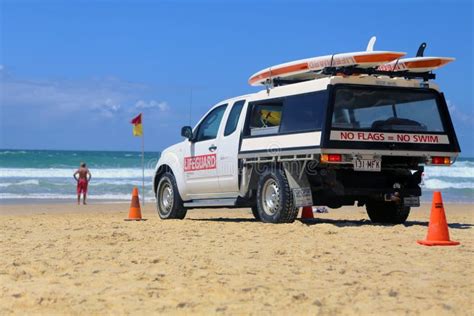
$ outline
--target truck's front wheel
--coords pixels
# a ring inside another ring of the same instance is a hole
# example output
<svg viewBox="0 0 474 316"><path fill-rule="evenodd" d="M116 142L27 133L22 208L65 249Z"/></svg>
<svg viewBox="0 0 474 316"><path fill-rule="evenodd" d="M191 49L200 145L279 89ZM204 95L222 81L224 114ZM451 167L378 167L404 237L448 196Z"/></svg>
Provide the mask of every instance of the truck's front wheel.
<svg viewBox="0 0 474 316"><path fill-rule="evenodd" d="M255 205L251 207L251 210L254 217L257 221L260 221L261 220L257 205Z"/></svg>
<svg viewBox="0 0 474 316"><path fill-rule="evenodd" d="M182 219L186 216L187 210L183 205L183 202L179 194L175 179L173 174L169 172L165 172L160 179L158 184L156 193L157 203L157 210L159 215L161 219Z"/></svg>
<svg viewBox="0 0 474 316"><path fill-rule="evenodd" d="M283 170L278 168L266 172L260 177L257 192L257 208L261 221L269 223L290 223L295 221L298 212L298 208L294 207L293 198L289 184Z"/></svg>
<svg viewBox="0 0 474 316"><path fill-rule="evenodd" d="M399 204L393 202L375 201L369 201L366 205L366 209L369 217L372 222L377 223L399 224L403 224L409 216L410 211L410 207Z"/></svg>

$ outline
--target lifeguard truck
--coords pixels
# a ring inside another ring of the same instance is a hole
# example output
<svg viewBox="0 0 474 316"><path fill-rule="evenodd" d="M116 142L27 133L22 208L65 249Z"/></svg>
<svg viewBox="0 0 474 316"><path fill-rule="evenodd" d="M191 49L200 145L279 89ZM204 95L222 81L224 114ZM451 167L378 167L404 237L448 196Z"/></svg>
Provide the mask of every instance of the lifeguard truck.
<svg viewBox="0 0 474 316"><path fill-rule="evenodd" d="M289 223L294 221L301 206L323 205L333 208L350 205L364 206L372 222L397 224L406 222L411 207L419 206L422 177L425 165L449 166L457 159L460 149L443 94L437 85L430 80L436 76L431 72L454 59L439 57L422 57L426 44L421 45L415 58L402 58L406 53L390 51L373 51L375 38L371 38L366 51L331 55L300 60L267 68L250 77L249 84L264 86L262 91L221 101L211 108L194 127L184 126L181 131L184 140L164 150L157 164L153 183L159 216L163 219L183 219L188 209L199 208L227 208L250 207L256 219L270 223Z"/></svg>

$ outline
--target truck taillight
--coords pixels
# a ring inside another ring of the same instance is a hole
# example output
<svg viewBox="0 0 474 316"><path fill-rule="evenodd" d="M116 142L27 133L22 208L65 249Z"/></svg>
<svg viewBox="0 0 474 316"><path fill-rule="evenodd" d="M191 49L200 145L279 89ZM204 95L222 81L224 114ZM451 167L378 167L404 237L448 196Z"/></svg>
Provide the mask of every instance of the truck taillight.
<svg viewBox="0 0 474 316"><path fill-rule="evenodd" d="M340 154L324 154L322 155L321 156L321 162L341 162L342 160L342 155Z"/></svg>
<svg viewBox="0 0 474 316"><path fill-rule="evenodd" d="M444 157L434 156L436 157L432 157L431 162L432 164L437 165L450 165L451 162L450 157Z"/></svg>

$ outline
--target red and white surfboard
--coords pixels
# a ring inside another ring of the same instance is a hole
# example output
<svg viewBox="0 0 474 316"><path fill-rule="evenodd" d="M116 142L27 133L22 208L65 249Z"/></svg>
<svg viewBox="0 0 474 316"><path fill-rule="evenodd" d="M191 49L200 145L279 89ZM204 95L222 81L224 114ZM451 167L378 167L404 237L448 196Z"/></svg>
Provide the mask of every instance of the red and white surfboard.
<svg viewBox="0 0 474 316"><path fill-rule="evenodd" d="M277 78L291 80L301 80L317 78L323 76L315 72L328 67L356 66L362 68L373 68L390 62L398 59L407 54L403 52L385 51L372 51L377 37L372 37L369 42L366 51L359 52L345 53L322 56L299 60L277 65L261 70L250 77L248 81L251 86L265 85L269 80Z"/></svg>
<svg viewBox="0 0 474 316"><path fill-rule="evenodd" d="M428 72L439 68L444 66L449 63L455 60L455 58L443 57L414 57L412 58L405 58L393 61L389 63L382 65L377 68L378 70L387 71L398 71L423 72Z"/></svg>
<svg viewBox="0 0 474 316"><path fill-rule="evenodd" d="M383 51L365 51L361 52L344 53L310 58L290 62L274 66L261 70L250 77L248 81L250 85L255 86L266 84L267 80L276 78L287 79L311 79L319 77L314 72L321 70L326 67L339 67L356 65L361 68L370 68L378 66L400 58L406 54L405 52Z"/></svg>

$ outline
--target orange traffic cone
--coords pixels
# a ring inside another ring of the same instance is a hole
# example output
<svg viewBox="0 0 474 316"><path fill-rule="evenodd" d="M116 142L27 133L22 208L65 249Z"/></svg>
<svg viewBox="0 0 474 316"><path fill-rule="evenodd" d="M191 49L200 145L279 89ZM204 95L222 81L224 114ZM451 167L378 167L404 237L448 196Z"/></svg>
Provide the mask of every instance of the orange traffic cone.
<svg viewBox="0 0 474 316"><path fill-rule="evenodd" d="M437 191L433 193L433 198L430 219L427 236L426 240L418 240L417 242L422 245L431 246L441 246L458 245L461 243L454 241L450 241L449 233L443 204L442 199L441 192Z"/></svg>
<svg viewBox="0 0 474 316"><path fill-rule="evenodd" d="M302 212L301 217L303 219L314 219L312 206L306 206L302 208Z"/></svg>
<svg viewBox="0 0 474 316"><path fill-rule="evenodd" d="M128 218L124 220L127 221L140 221L145 220L147 219L142 219L141 210L139 201L139 197L138 188L136 187L135 186L132 192L132 197Z"/></svg>

